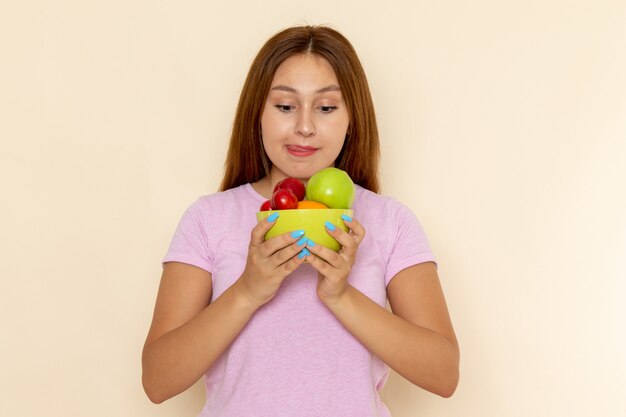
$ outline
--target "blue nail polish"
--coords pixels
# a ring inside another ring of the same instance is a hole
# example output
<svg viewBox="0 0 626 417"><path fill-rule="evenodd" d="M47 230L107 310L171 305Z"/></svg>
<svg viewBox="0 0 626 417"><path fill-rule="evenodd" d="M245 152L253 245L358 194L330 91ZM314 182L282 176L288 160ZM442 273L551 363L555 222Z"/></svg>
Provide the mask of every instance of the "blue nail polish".
<svg viewBox="0 0 626 417"><path fill-rule="evenodd" d="M336 226L329 221L326 221L325 223L326 229L327 227L330 231L334 231L336 228Z"/></svg>
<svg viewBox="0 0 626 417"><path fill-rule="evenodd" d="M299 259L301 259L305 257L306 255L307 257L308 251L305 250L307 249L304 249L299 253L298 258Z"/></svg>
<svg viewBox="0 0 626 417"><path fill-rule="evenodd" d="M308 239L306 237L302 237L297 243L298 246L301 246L305 244L306 243Z"/></svg>
<svg viewBox="0 0 626 417"><path fill-rule="evenodd" d="M341 217L344 220L350 222L352 221L352 218L349 216L345 214L342 214Z"/></svg>
<svg viewBox="0 0 626 417"><path fill-rule="evenodd" d="M298 238L303 236L305 232L302 230L297 230L293 232L292 231L291 236L293 238Z"/></svg>
<svg viewBox="0 0 626 417"><path fill-rule="evenodd" d="M276 220L279 216L279 214L280 213L276 212L271 214L267 217L268 222L272 222Z"/></svg>
<svg viewBox="0 0 626 417"><path fill-rule="evenodd" d="M304 256L309 256L311 254L310 251L309 252L306 248L301 251L306 255Z"/></svg>
<svg viewBox="0 0 626 417"><path fill-rule="evenodd" d="M307 240L307 246L310 247L314 247L315 245L315 244L312 240L308 239Z"/></svg>

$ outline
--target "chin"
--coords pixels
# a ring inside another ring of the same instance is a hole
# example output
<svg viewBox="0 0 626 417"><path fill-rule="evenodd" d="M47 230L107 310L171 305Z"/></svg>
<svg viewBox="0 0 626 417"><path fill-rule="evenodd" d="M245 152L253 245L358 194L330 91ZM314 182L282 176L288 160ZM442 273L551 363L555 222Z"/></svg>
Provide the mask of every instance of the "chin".
<svg viewBox="0 0 626 417"><path fill-rule="evenodd" d="M326 164L318 162L314 163L310 162L289 161L284 165L288 165L283 170L280 166L276 165L275 166L281 173L287 177L297 178L301 180L306 181L312 176L319 171L325 168L329 167L334 166L334 160Z"/></svg>
<svg viewBox="0 0 626 417"><path fill-rule="evenodd" d="M290 177L297 178L303 180L307 180L318 171L322 169L322 168L303 167L299 168L297 166L293 168L288 170L281 170L285 176Z"/></svg>

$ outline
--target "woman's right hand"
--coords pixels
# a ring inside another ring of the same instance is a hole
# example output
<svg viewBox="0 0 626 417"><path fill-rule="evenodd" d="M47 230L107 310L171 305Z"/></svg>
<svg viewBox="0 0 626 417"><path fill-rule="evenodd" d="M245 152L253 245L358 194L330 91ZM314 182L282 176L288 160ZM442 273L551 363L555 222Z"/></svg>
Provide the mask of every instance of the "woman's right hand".
<svg viewBox="0 0 626 417"><path fill-rule="evenodd" d="M268 302L274 297L284 279L304 262L306 257L298 255L306 248L306 238L304 238L304 231L293 231L272 238L266 241L264 236L275 223L275 219L268 222L269 217L261 221L252 229L246 265L243 273L238 281L245 296L254 304L259 307Z"/></svg>

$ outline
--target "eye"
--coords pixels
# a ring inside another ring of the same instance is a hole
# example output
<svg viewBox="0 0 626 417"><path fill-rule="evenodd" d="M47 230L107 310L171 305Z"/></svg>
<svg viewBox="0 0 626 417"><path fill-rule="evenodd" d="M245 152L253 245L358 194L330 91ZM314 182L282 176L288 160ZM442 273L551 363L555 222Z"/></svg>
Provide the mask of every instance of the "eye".
<svg viewBox="0 0 626 417"><path fill-rule="evenodd" d="M277 104L279 105L275 105L275 106L278 110L282 112L287 113L291 112L296 107L291 105L287 105Z"/></svg>
<svg viewBox="0 0 626 417"><path fill-rule="evenodd" d="M330 113L337 109L337 107L335 106L320 106L319 109L322 113Z"/></svg>

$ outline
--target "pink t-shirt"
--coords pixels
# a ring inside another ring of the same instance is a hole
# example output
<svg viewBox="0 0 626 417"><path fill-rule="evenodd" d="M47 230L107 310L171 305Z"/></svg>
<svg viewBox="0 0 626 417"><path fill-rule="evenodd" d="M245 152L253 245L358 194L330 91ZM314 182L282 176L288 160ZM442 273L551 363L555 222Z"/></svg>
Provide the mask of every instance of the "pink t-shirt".
<svg viewBox="0 0 626 417"><path fill-rule="evenodd" d="M317 273L310 265L304 264L284 281L276 296L268 303L259 309L228 349L205 374L206 402L200 417L387 417L391 414L378 396L388 376L388 367L350 334L318 299L316 293ZM264 198L247 184L230 190L202 197L189 207L181 219L163 262L177 261L203 268L212 274L214 300L236 281L244 270L251 229L257 224L255 215ZM381 196L357 186L353 215L365 228L367 233L358 250L357 257L348 282L380 305L386 306L386 286L398 272L412 265L435 260L419 222L410 210L392 198Z"/></svg>

